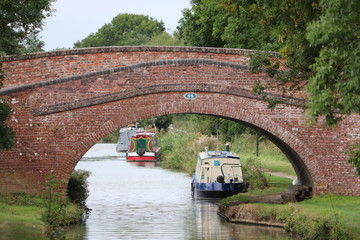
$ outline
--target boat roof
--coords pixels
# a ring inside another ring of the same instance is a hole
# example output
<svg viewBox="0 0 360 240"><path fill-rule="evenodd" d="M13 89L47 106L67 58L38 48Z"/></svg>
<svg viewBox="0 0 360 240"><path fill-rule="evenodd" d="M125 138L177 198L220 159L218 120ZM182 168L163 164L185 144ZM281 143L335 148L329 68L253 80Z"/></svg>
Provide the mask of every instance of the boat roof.
<svg viewBox="0 0 360 240"><path fill-rule="evenodd" d="M132 137L136 138L138 136L149 136L151 137L155 135L157 133L150 131L145 130L143 131L136 132L136 134Z"/></svg>
<svg viewBox="0 0 360 240"><path fill-rule="evenodd" d="M120 129L119 132L121 133L132 130L141 131L145 130L144 129L144 127L139 125L129 124L128 126Z"/></svg>
<svg viewBox="0 0 360 240"><path fill-rule="evenodd" d="M199 155L199 156L201 160L205 159L214 158L231 158L240 159L237 155L232 152L228 151L208 151L204 152L200 152Z"/></svg>

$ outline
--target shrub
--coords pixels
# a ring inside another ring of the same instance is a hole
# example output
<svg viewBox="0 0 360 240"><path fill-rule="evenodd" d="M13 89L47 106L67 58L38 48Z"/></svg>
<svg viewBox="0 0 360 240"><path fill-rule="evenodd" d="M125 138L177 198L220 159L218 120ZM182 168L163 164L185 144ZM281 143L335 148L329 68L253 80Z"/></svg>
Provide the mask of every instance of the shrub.
<svg viewBox="0 0 360 240"><path fill-rule="evenodd" d="M55 175L49 175L46 179L45 185L46 189L45 200L45 211L43 214L42 219L46 224L46 234L49 239L65 239L65 231L62 227L66 221L65 212L66 202L66 198L64 198L61 189L62 184Z"/></svg>
<svg viewBox="0 0 360 240"><path fill-rule="evenodd" d="M243 171L244 181L249 184L249 188L252 189L264 189L268 187L269 187L269 183L263 171L262 171L260 163L253 158L249 158L243 165L242 169Z"/></svg>
<svg viewBox="0 0 360 240"><path fill-rule="evenodd" d="M79 169L80 170L74 170L71 176L67 186L67 196L69 197L70 201L81 206L82 208L86 208L86 199L87 199L89 195L87 178L90 176L90 172L88 171L83 170Z"/></svg>

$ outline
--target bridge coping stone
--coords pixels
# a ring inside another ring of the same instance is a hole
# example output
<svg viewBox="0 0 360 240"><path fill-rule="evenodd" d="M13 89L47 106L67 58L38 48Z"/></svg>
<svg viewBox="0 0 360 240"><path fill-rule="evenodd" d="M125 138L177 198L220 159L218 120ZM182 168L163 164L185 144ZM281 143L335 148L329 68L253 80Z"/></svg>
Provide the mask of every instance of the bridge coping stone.
<svg viewBox="0 0 360 240"><path fill-rule="evenodd" d="M0 62L5 62L41 58L61 56L70 55L75 55L94 54L98 53L121 52L135 52L139 51L160 52L184 52L207 53L225 54L240 55L250 55L256 53L262 53L267 54L274 57L279 57L279 54L276 52L244 49L228 48L197 47L179 46L110 46L106 47L101 47L83 48L62 50L58 50L46 52L30 53L31 54L5 56L0 58Z"/></svg>

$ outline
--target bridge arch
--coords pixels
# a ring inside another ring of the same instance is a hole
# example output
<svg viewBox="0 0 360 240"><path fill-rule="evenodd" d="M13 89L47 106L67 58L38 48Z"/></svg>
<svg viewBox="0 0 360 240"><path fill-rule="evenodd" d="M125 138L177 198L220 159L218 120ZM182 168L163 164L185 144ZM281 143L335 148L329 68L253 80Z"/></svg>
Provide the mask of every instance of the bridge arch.
<svg viewBox="0 0 360 240"><path fill-rule="evenodd" d="M261 97L251 92L255 81L270 81L265 73L252 74L247 65L249 51L205 48L171 48L141 47L129 48L97 48L38 54L31 56L4 59L3 66L7 73L3 88L0 93L10 103L13 110L9 125L13 127L18 137L16 146L12 150L0 151L3 161L0 168L0 192L26 191L32 193L42 192L41 185L46 175L53 172L63 179L67 179L78 161L92 145L111 132L128 123L155 116L180 113L193 113L219 116L244 123L259 131L275 143L289 159L303 184L313 186L315 194L331 192L339 194L352 195L360 195L360 178L356 175L355 170L347 161L347 148L360 139L359 116L348 116L337 128L324 127L321 122L313 126L305 125L304 93L300 92L293 96L282 95L275 91L270 91L265 94L278 97L282 102L270 110ZM197 94L197 98L192 100L184 99L184 94L189 92Z"/></svg>
<svg viewBox="0 0 360 240"><path fill-rule="evenodd" d="M285 155L293 166L299 180L304 185L313 187L313 181L309 170L301 155L305 157L312 155L310 149L299 139L294 136L285 129L272 121L272 120L260 115L251 113L234 108L230 108L225 104L219 103L215 105L211 102L205 103L196 103L186 104L175 102L171 102L166 107L166 114L180 114L185 113L210 115L225 118L247 126L259 132L275 144ZM114 112L114 115L133 115L129 118L126 118L126 122L114 116L113 120L103 123L102 126L85 136L83 140L74 144L72 151L75 155L71 157L73 168L70 168L68 174L71 174L72 169L75 167L78 161L93 145L117 129L121 126L147 118L157 117L165 114L161 110L165 106L159 105L151 108L153 112L146 111L141 108L131 113L118 112ZM298 145L302 145L299 153L294 150ZM224 109L215 113L212 108L219 109ZM235 116L231 113L239 112L243 112L239 115ZM81 152L78 150L82 148Z"/></svg>

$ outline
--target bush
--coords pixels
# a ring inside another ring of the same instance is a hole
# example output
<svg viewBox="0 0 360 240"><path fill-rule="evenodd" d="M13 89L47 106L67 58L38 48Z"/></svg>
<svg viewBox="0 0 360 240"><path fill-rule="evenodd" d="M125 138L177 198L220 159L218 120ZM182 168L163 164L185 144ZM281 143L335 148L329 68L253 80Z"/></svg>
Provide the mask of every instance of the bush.
<svg viewBox="0 0 360 240"><path fill-rule="evenodd" d="M269 187L269 183L263 171L262 171L260 163L253 158L249 158L243 165L242 169L243 171L244 181L249 184L249 188L252 189L264 189L268 187Z"/></svg>
<svg viewBox="0 0 360 240"><path fill-rule="evenodd" d="M82 221L82 217L83 213L82 209L86 210L85 205L85 201L88 195L87 184L86 180L90 173L86 171L78 170L74 171L69 182L70 186L68 192L70 194L69 198L78 205L71 205L63 194L63 190L64 183L58 179L55 175L51 175L47 176L45 184L46 189L44 205L45 209L42 218L46 225L46 236L50 239L65 239L65 231L64 227L77 222Z"/></svg>
<svg viewBox="0 0 360 240"><path fill-rule="evenodd" d="M80 170L74 170L71 176L67 186L67 196L69 197L70 201L81 206L82 208L86 208L86 199L87 199L89 195L87 178L90 176L90 172L88 171L83 170L79 169Z"/></svg>
<svg viewBox="0 0 360 240"><path fill-rule="evenodd" d="M61 189L62 184L55 175L49 175L46 179L45 185L46 189L45 200L45 211L43 214L42 219L46 224L46 234L49 239L65 239L65 229L61 226L65 225L66 219L65 214L66 203L67 205L66 199L63 197Z"/></svg>

